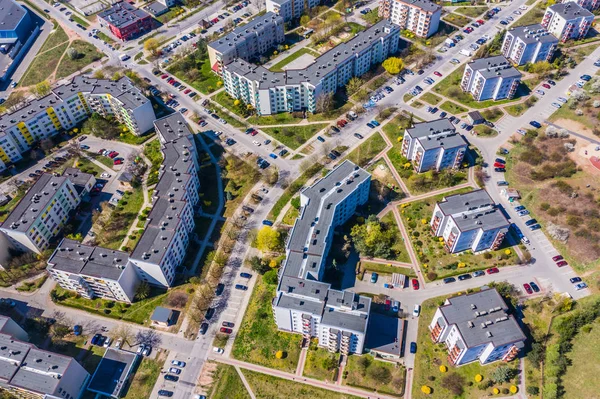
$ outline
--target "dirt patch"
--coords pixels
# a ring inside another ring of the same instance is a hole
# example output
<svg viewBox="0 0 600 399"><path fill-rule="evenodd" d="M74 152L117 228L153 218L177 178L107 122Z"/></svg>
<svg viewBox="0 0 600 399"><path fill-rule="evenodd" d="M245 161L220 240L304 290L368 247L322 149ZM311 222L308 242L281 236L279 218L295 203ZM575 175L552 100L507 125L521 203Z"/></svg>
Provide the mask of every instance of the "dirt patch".
<svg viewBox="0 0 600 399"><path fill-rule="evenodd" d="M213 381L213 375L217 367L217 364L213 362L205 362L199 377L198 380L198 385L201 387L208 387L212 385Z"/></svg>
<svg viewBox="0 0 600 399"><path fill-rule="evenodd" d="M558 119L553 123L559 126L568 130L584 135L593 139L598 140L598 136L595 136L592 131L583 124L579 122L568 119Z"/></svg>

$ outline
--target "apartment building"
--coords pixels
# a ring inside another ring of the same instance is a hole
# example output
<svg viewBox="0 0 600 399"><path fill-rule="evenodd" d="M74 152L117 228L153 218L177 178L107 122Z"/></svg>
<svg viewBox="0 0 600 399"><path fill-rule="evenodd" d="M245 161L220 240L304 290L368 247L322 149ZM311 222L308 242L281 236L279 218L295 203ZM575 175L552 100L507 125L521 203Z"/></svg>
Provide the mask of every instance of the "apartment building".
<svg viewBox="0 0 600 399"><path fill-rule="evenodd" d="M555 4L547 8L540 24L563 43L570 39L578 40L586 36L594 20L594 16L591 12L574 2L565 2L567 3Z"/></svg>
<svg viewBox="0 0 600 399"><path fill-rule="evenodd" d="M0 333L3 334L8 335L18 340L23 341L28 341L29 339L28 333L18 324L10 317L0 315Z"/></svg>
<svg viewBox="0 0 600 399"><path fill-rule="evenodd" d="M266 8L267 12L272 12L277 15L282 17L285 22L299 18L306 13L320 4L319 0L298 0L266 0Z"/></svg>
<svg viewBox="0 0 600 399"><path fill-rule="evenodd" d="M55 176L49 173L43 174L33 185L8 216L0 228L0 232L7 237L12 247L19 251L40 253L47 248L68 220L72 211L78 206L83 198L95 183L95 178L89 174L79 172L74 182L69 175ZM84 186L80 182L85 182Z"/></svg>
<svg viewBox="0 0 600 399"><path fill-rule="evenodd" d="M129 263L129 254L121 251L100 247L86 245L79 242L65 238L60 243L48 261L47 269L50 275L62 288L76 292L87 299L101 298L131 303L134 299L136 290L139 280L134 266Z"/></svg>
<svg viewBox="0 0 600 399"><path fill-rule="evenodd" d="M514 316L509 314L509 310L505 302L496 290L487 288L478 292L449 298L437 309L429 326L431 339L436 343L444 343L448 351L448 363L458 366L479 360L482 365L501 360L505 362L513 360L524 346L526 338Z"/></svg>
<svg viewBox="0 0 600 399"><path fill-rule="evenodd" d="M406 129L404 135L402 143L402 155L412 162L415 172L420 173L430 170L434 170L438 171L450 168L455 169L459 168L463 160L468 147L468 144L463 136L457 133L455 127L449 120L444 118L432 121L417 123L411 128Z"/></svg>
<svg viewBox="0 0 600 399"><path fill-rule="evenodd" d="M317 98L322 94L335 92L355 76L362 76L374 65L383 62L388 56L398 51L400 29L397 25L382 21L357 34L351 39L321 55L307 68L282 72L273 72L261 66L257 66L243 60L237 59L224 66L223 75L224 87L229 95L253 106L259 115L267 115L281 112L306 111L315 112Z"/></svg>
<svg viewBox="0 0 600 399"><path fill-rule="evenodd" d="M600 1L598 0L563 0L562 3L574 2L583 8L589 11L597 10L600 6Z"/></svg>
<svg viewBox="0 0 600 399"><path fill-rule="evenodd" d="M22 154L30 149L34 143L75 127L95 112L105 116L112 116L136 135L140 135L152 129L155 116L152 104L128 78L124 77L116 81L94 79L79 75L67 84L56 87L48 95L30 102L15 111L0 116L0 172L9 165L22 159Z"/></svg>
<svg viewBox="0 0 600 399"><path fill-rule="evenodd" d="M210 43L207 48L211 67L214 71L220 75L223 73L223 67L237 59L244 60L248 62L253 61L268 50L285 41L284 28L284 19L272 12L268 12L265 14L255 18L247 24L243 26L235 28L232 32L217 40Z"/></svg>
<svg viewBox="0 0 600 399"><path fill-rule="evenodd" d="M21 341L8 334L0 333L0 388L19 398L36 399L78 399L83 393L90 376L87 372L74 358L36 348L33 344Z"/></svg>
<svg viewBox="0 0 600 399"><path fill-rule="evenodd" d="M551 60L558 45L558 39L552 35L540 24L528 25L511 28L506 32L502 46L502 53L512 64L519 65L523 65L527 63L534 63Z"/></svg>
<svg viewBox="0 0 600 399"><path fill-rule="evenodd" d="M144 11L136 8L128 2L118 2L105 11L98 13L98 20L103 28L105 25L111 32L115 36L122 41L126 41L142 35L150 31L154 28L155 24L154 20L151 15Z"/></svg>
<svg viewBox="0 0 600 399"><path fill-rule="evenodd" d="M356 207L367 202L370 185L370 175L364 170L346 160L326 176L301 192L301 205L300 214L290 234L286 247L286 259L280 273L280 279L276 297L273 302L274 317L278 328L282 330L301 334L306 338L316 337L319 341L319 345L333 352L340 352L344 354L363 352L371 302L370 298L361 296L349 291L332 290L329 284L321 282L325 268L325 263L333 238L334 229L345 222L354 214Z"/></svg>
<svg viewBox="0 0 600 399"><path fill-rule="evenodd" d="M462 194L448 196L436 204L430 222L432 232L436 237L443 237L446 250L451 253L457 253L467 250L475 252L498 249L502 243L510 225L506 218L486 191L482 189Z"/></svg>
<svg viewBox="0 0 600 399"><path fill-rule="evenodd" d="M438 29L442 11L441 6L429 0L379 0L379 16L386 19L399 26L401 30L408 30L414 33L418 37L426 38L436 33Z"/></svg>
<svg viewBox="0 0 600 399"><path fill-rule="evenodd" d="M482 58L473 60L466 64L461 83L462 90L471 94L475 100L482 101L491 99L495 100L510 99L514 97L521 80L521 73L503 56L492 56L494 57Z"/></svg>

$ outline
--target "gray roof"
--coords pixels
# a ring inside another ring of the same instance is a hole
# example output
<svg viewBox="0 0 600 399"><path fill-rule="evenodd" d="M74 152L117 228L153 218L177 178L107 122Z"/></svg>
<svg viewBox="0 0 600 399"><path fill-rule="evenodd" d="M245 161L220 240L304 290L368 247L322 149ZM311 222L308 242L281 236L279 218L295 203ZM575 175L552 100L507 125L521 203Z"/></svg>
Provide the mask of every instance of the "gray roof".
<svg viewBox="0 0 600 399"><path fill-rule="evenodd" d="M508 314L508 307L496 289L484 289L480 292L448 298L448 303L440 307L441 312L449 325L456 325L467 347L473 347L491 342L496 347L507 344L527 340L525 336L514 317ZM488 324L483 328L482 323Z"/></svg>
<svg viewBox="0 0 600 399"><path fill-rule="evenodd" d="M47 394L55 394L60 381L60 377L64 376L71 363L76 361L73 358L55 353L46 351L31 347L25 358L23 363L10 381L10 385L32 391Z"/></svg>
<svg viewBox="0 0 600 399"><path fill-rule="evenodd" d="M154 125L157 132L160 136L162 142L172 142L183 137L188 137L192 135L192 133L188 125L183 116L179 111L154 121Z"/></svg>
<svg viewBox="0 0 600 399"><path fill-rule="evenodd" d="M422 147L426 150L437 148L443 148L447 149L469 145L461 134L456 133L455 126L446 118L436 120L417 123L411 128L407 129L406 132L411 138L418 140Z"/></svg>
<svg viewBox="0 0 600 399"><path fill-rule="evenodd" d="M109 9L98 14L98 16L106 21L115 27L122 28L129 25L138 23L139 19L152 18L149 14L142 10L136 8L127 2L121 2L115 4Z"/></svg>
<svg viewBox="0 0 600 399"><path fill-rule="evenodd" d="M549 9L558 14L564 19L569 20L579 18L592 17L594 16L591 12L574 2L564 2L566 3L555 4L549 7Z"/></svg>
<svg viewBox="0 0 600 399"><path fill-rule="evenodd" d="M508 32L522 41L527 44L539 42L544 43L558 43L558 39L547 31L541 24L533 24L531 25L521 26L510 28Z"/></svg>
<svg viewBox="0 0 600 399"><path fill-rule="evenodd" d="M332 327L346 331L365 333L367 328L368 317L368 313L354 313L342 311L326 306L321 319L320 325Z"/></svg>
<svg viewBox="0 0 600 399"><path fill-rule="evenodd" d="M0 381L7 382L12 378L19 366L25 358L29 349L34 345L21 341L15 340L9 335L4 333L0 333Z"/></svg>
<svg viewBox="0 0 600 399"><path fill-rule="evenodd" d="M88 390L115 397L119 397L124 386L126 386L130 374L137 360L138 356L134 353L114 348L108 348L93 375L88 386Z"/></svg>
<svg viewBox="0 0 600 399"><path fill-rule="evenodd" d="M277 299L275 306L300 311L309 314L317 315L321 315L323 311L324 305L324 301L315 300L311 300L297 297L281 293Z"/></svg>
<svg viewBox="0 0 600 399"><path fill-rule="evenodd" d="M391 317L372 312L369 318L368 327L368 331L365 342L364 348L401 357L402 346L404 333L404 320L395 317Z"/></svg>
<svg viewBox="0 0 600 399"><path fill-rule="evenodd" d="M148 4L143 7L143 9L151 13L152 15L157 16L169 10L169 6L168 8L165 4L158 2L160 1L155 1L153 2Z"/></svg>
<svg viewBox="0 0 600 399"><path fill-rule="evenodd" d="M432 13L442 8L442 7L428 0L397 0L401 3L402 3L415 7L417 7L427 12Z"/></svg>
<svg viewBox="0 0 600 399"><path fill-rule="evenodd" d="M456 128L447 118L440 119L418 123L414 124L412 128L405 129L411 138L427 137L427 136L439 134L447 132L455 132Z"/></svg>
<svg viewBox="0 0 600 399"><path fill-rule="evenodd" d="M323 301L327 298L327 292L330 288L330 284L314 280L310 280L287 276L288 275L283 275L280 280L278 291L288 294L306 297L310 297L316 300Z"/></svg>
<svg viewBox="0 0 600 399"><path fill-rule="evenodd" d="M0 31L7 31L14 30L17 26L19 22L23 17L26 13L26 10L19 4L12 0L0 0L0 10L2 10L0 13Z"/></svg>
<svg viewBox="0 0 600 399"><path fill-rule="evenodd" d="M159 306L157 306L151 316L151 320L154 321L158 322L167 323L169 322L173 311L170 309Z"/></svg>
<svg viewBox="0 0 600 399"><path fill-rule="evenodd" d="M63 271L69 273L118 281L124 271L129 259L129 255L125 252L101 247L96 247L82 244L77 241L64 238L61 242L48 261L48 268Z"/></svg>
<svg viewBox="0 0 600 399"><path fill-rule="evenodd" d="M485 119L482 114L478 111L472 111L468 113L468 117L475 121L478 120L485 120Z"/></svg>
<svg viewBox="0 0 600 399"><path fill-rule="evenodd" d="M516 77L522 77L521 73L515 68L512 65L504 56L491 56L493 57L481 58L470 61L467 65L474 70L480 72L483 77L487 79L497 77L507 78Z"/></svg>
<svg viewBox="0 0 600 399"><path fill-rule="evenodd" d="M91 180L89 179L95 179L93 175L88 173L85 173L76 168L66 168L62 175L68 177L75 187L79 194L85 189L85 185Z"/></svg>
<svg viewBox="0 0 600 399"><path fill-rule="evenodd" d="M509 223L505 216L498 208L485 189L481 189L465 193L448 196L438 203L439 207L444 214L452 217L460 231L467 231L480 228L485 230L489 230L497 228L508 227Z"/></svg>
<svg viewBox="0 0 600 399"><path fill-rule="evenodd" d="M303 69L289 69L284 72L273 72L263 67L238 59L225 66L226 69L250 80L259 82L259 88L264 89L284 85L300 84L306 82L316 85L329 74L337 70L338 66L350 62L364 51L370 48L372 43L380 40L391 35L399 35L400 27L386 20L382 20L364 31L358 33L350 40L335 47L316 58L314 63Z"/></svg>
<svg viewBox="0 0 600 399"><path fill-rule="evenodd" d="M245 40L246 37L253 35L259 35L266 27L270 27L272 23L276 24L283 25L284 21L282 17L272 12L268 12L263 15L255 18L250 21L245 25L236 28L226 35L210 43L209 46L221 53L227 51L239 41Z"/></svg>

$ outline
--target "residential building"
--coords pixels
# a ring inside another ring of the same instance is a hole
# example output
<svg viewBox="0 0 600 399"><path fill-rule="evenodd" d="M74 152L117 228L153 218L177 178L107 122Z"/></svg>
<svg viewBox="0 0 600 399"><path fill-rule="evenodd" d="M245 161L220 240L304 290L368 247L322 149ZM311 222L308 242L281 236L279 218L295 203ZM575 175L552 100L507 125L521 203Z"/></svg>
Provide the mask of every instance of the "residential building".
<svg viewBox="0 0 600 399"><path fill-rule="evenodd" d="M466 193L447 196L435 206L430 223L432 232L436 237L443 237L446 250L451 253L457 253L468 250L475 252L498 249L502 243L509 227L509 222L486 191L482 189Z"/></svg>
<svg viewBox="0 0 600 399"><path fill-rule="evenodd" d="M574 2L583 8L589 11L597 10L600 6L600 2L597 0L563 0L562 3Z"/></svg>
<svg viewBox="0 0 600 399"><path fill-rule="evenodd" d="M374 66L384 61L388 56L398 51L400 27L385 21L381 21L364 31L358 33L351 39L324 53L306 68L281 72L273 72L261 66L257 66L246 61L237 59L224 66L223 75L224 87L229 95L253 106L259 115L267 115L282 112L304 111L315 112L318 97L323 94L334 93L341 87L345 86L352 77L361 76Z"/></svg>
<svg viewBox="0 0 600 399"><path fill-rule="evenodd" d="M540 24L529 25L511 28L506 32L502 46L502 54L512 63L518 65L523 65L527 63L534 63L542 61L551 61L558 44L558 39L552 35Z"/></svg>
<svg viewBox="0 0 600 399"><path fill-rule="evenodd" d="M89 117L94 112L104 116L112 116L120 123L126 126L133 134L140 135L152 129L155 116L152 104L132 82L126 77L113 81L101 79L95 79L79 75L67 84L58 86L45 96L27 103L16 111L0 115L0 171L22 158L22 154L30 149L34 143L75 127Z"/></svg>
<svg viewBox="0 0 600 399"><path fill-rule="evenodd" d="M12 247L19 251L40 253L45 250L59 233L64 225L68 220L72 211L80 204L82 198L87 194L86 187L95 184L95 178L91 175L79 171L77 179L86 181L86 185L82 185L77 180L77 187L68 175L58 176L48 173L42 174L8 216L0 228L0 232L8 238Z"/></svg>
<svg viewBox="0 0 600 399"><path fill-rule="evenodd" d="M151 15L144 11L136 8L127 2L120 2L112 5L108 10L100 12L97 16L101 27L107 27L119 40L126 41L138 37L150 31L154 28L155 24L154 20Z"/></svg>
<svg viewBox="0 0 600 399"><path fill-rule="evenodd" d="M466 64L461 83L462 90L471 94L475 100L482 101L491 99L495 100L510 99L514 97L521 80L521 73L503 56L492 56L492 57L476 59L471 61Z"/></svg>
<svg viewBox="0 0 600 399"><path fill-rule="evenodd" d="M448 363L458 366L479 360L480 364L487 364L500 360L507 362L513 360L524 346L526 337L515 318L510 312L505 302L496 289L485 288L481 291L449 298L437 309L429 326L431 339L437 343L444 343L448 351Z"/></svg>
<svg viewBox="0 0 600 399"><path fill-rule="evenodd" d="M584 38L587 34L594 20L594 16L591 12L574 2L565 2L567 3L555 4L547 8L540 24L563 43L570 39L578 40Z"/></svg>
<svg viewBox="0 0 600 399"><path fill-rule="evenodd" d="M401 30L408 30L414 33L418 37L426 38L436 33L438 29L442 11L441 6L429 0L379 0L379 16L386 19L399 26Z"/></svg>
<svg viewBox="0 0 600 399"><path fill-rule="evenodd" d="M286 247L286 258L280 273L280 279L276 297L273 301L273 309L276 323L279 329L301 334L306 338L317 337L320 345L334 352L340 352L344 354L363 352L371 304L370 298L361 296L349 291L332 290L329 284L321 282L325 269L325 263L333 238L334 229L345 222L354 214L356 207L367 202L370 185L370 175L364 170L346 160L322 179L302 191L300 195L301 205L300 214L291 231Z"/></svg>
<svg viewBox="0 0 600 399"><path fill-rule="evenodd" d="M456 169L460 167L468 147L468 143L462 135L457 133L455 127L449 120L444 118L432 121L417 123L411 128L406 129L402 143L402 155L412 161L415 172L419 173L431 170L439 171L443 169Z"/></svg>
<svg viewBox="0 0 600 399"><path fill-rule="evenodd" d="M150 319L153 325L161 327L168 327L176 318L173 310L159 306L157 306L154 311Z"/></svg>
<svg viewBox="0 0 600 399"><path fill-rule="evenodd" d="M123 396L125 388L130 386L130 381L138 363L141 361L141 357L135 353L115 348L108 348L97 367L88 385L87 390L92 392L98 394L98 397L119 399Z"/></svg>
<svg viewBox="0 0 600 399"><path fill-rule="evenodd" d="M47 269L50 275L62 288L73 291L86 298L101 298L131 303L134 299L136 290L139 280L135 268L129 261L129 255L121 251L100 247L86 245L79 242L65 238L60 243L48 261Z"/></svg>
<svg viewBox="0 0 600 399"><path fill-rule="evenodd" d="M282 17L285 22L295 19L299 19L303 15L320 4L320 0L266 0L266 10Z"/></svg>
<svg viewBox="0 0 600 399"><path fill-rule="evenodd" d="M18 340L23 341L28 341L29 339L28 333L18 324L10 317L0 315L0 333L8 335Z"/></svg>
<svg viewBox="0 0 600 399"><path fill-rule="evenodd" d="M77 399L82 395L89 378L89 374L74 358L36 348L33 344L21 341L8 334L0 333L0 388L19 398L36 399Z"/></svg>
<svg viewBox="0 0 600 399"><path fill-rule="evenodd" d="M220 75L223 73L223 67L237 59L244 60L248 62L255 60L262 54L285 41L284 28L284 19L272 12L267 12L266 14L256 17L245 25L236 28L225 36L212 42L208 46L208 52L211 68Z"/></svg>
<svg viewBox="0 0 600 399"><path fill-rule="evenodd" d="M404 346L404 331L406 320L397 317L384 315L373 312L369 318L368 331L365 344L365 351L373 355L374 357L396 362L402 357L403 353L402 349Z"/></svg>

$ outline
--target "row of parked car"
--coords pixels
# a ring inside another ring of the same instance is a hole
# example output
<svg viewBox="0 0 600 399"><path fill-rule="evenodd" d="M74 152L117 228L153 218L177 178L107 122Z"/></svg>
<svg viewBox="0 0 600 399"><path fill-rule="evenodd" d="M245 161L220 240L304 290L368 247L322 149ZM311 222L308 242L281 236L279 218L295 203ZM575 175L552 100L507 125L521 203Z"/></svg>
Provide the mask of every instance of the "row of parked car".
<svg viewBox="0 0 600 399"><path fill-rule="evenodd" d="M174 367L170 367L164 375L164 379L168 381L177 382L181 373L183 368L186 366L186 362L181 361L176 359L171 361L171 365ZM173 392L165 389L161 389L158 393L158 397L173 397Z"/></svg>

